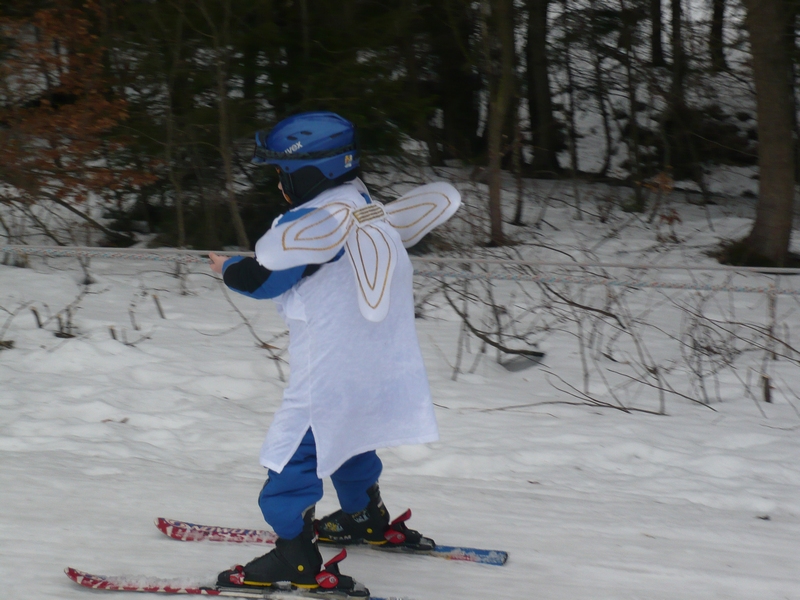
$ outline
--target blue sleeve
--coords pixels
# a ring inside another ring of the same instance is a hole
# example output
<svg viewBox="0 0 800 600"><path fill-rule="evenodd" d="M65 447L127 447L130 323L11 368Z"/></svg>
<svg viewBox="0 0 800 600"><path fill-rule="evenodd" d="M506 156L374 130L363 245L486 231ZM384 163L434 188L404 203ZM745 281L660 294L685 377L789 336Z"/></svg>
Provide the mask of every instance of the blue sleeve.
<svg viewBox="0 0 800 600"><path fill-rule="evenodd" d="M272 271L259 264L254 258L246 257L233 257L225 261L223 268L223 280L230 289L252 298L259 299L268 299L273 298L287 291L304 277L311 274L307 272L310 266L317 267L317 265L303 265L280 271Z"/></svg>
<svg viewBox="0 0 800 600"><path fill-rule="evenodd" d="M261 265L255 258L236 256L225 261L222 274L224 283L231 289L246 296L257 299L268 299L277 297L290 289L305 277L312 275L319 269L321 265L315 264L303 265L284 270L272 271ZM276 225L296 220L314 210L304 207L299 207L286 213L275 221ZM330 262L338 261L344 254L343 247Z"/></svg>

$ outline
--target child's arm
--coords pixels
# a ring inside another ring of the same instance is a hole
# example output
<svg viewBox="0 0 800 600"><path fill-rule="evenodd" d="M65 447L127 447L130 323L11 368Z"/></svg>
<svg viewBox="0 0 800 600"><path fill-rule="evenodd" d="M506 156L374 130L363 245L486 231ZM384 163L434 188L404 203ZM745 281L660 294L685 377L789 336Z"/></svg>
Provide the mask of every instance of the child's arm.
<svg viewBox="0 0 800 600"><path fill-rule="evenodd" d="M224 283L233 290L247 296L258 299L266 299L273 298L287 291L304 277L314 273L320 265L304 265L280 271L272 271L259 264L254 258L237 256L228 258L220 256L214 253L208 253L211 261L211 269L215 272L222 275Z"/></svg>

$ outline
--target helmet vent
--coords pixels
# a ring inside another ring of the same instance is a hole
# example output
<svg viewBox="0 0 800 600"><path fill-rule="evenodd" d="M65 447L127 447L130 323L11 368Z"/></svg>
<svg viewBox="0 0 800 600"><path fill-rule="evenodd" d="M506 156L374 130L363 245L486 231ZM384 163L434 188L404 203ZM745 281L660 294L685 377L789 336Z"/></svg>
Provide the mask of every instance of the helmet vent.
<svg viewBox="0 0 800 600"><path fill-rule="evenodd" d="M296 141L298 138L294 135L290 135L286 137L288 138L287 139L294 141Z"/></svg>
<svg viewBox="0 0 800 600"><path fill-rule="evenodd" d="M312 135L312 132L303 130L305 131L301 131L300 133L304 135Z"/></svg>

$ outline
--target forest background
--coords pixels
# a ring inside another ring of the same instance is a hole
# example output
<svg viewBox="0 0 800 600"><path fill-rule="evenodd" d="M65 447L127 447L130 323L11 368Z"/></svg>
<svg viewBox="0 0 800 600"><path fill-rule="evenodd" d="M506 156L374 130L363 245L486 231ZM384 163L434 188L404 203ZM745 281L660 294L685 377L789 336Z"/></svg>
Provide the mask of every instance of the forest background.
<svg viewBox="0 0 800 600"><path fill-rule="evenodd" d="M133 245L144 233L155 246L248 249L283 209L270 172L249 166L254 132L302 110L335 110L359 127L368 181L379 185L382 170L404 165L411 174L423 167L466 166L471 178L488 184L486 244L499 247L508 243L500 208L502 170L520 178L583 178L627 187L618 204L623 211L644 211L651 200L681 182L698 192L697 203L717 202L707 184L707 175L719 166L759 166L759 200L752 232L742 240L728 240L718 255L724 263L781 266L793 264L789 250L796 176L799 166L795 93L800 55L795 44L799 3L788 0L424 0L247 0L84 0L10 1L0 6L0 178L2 182L0 232L10 243L23 244L32 227L58 245ZM84 233L56 224L64 210L88 224ZM101 219L89 207L101 203Z"/></svg>
<svg viewBox="0 0 800 600"><path fill-rule="evenodd" d="M505 549L513 558L501 569L406 557L349 556L346 570L379 594L478 597L576 598L796 598L798 585L800 364L800 284L795 269L721 267L722 262L794 266L791 240L797 172L797 3L780 0L429 0L279 0L1 1L0 9L0 430L0 569L8 598L29 598L34 579L42 595L77 599L85 594L60 571L68 565L111 573L200 578L252 557L256 549L185 544L177 548L148 525L156 514L224 525L263 527L255 499L264 475L255 459L265 428L280 405L287 372L287 332L273 305L231 294L209 271L205 254L181 249L247 249L284 209L272 171L250 165L254 133L297 111L324 109L342 113L360 127L367 184L385 202L412 186L439 178L455 183L464 205L414 257L416 326L434 394L442 438L436 445L385 450L382 486L396 507L413 506L415 523L439 541ZM335 509L331 493L318 512Z"/></svg>

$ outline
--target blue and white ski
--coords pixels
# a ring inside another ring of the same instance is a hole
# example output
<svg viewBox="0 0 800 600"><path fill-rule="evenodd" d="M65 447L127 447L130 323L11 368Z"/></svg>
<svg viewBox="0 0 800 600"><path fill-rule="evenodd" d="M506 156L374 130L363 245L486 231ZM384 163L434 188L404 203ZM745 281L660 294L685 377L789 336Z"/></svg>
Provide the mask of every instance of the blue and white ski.
<svg viewBox="0 0 800 600"><path fill-rule="evenodd" d="M182 541L209 541L235 543L274 544L277 537L273 531L263 530L235 528L195 524L166 518L159 518L154 521L158 529L171 538ZM411 548L379 546L368 544L361 544L347 548L368 548L381 551L428 555L444 559L479 563L493 565L504 565L508 558L508 553L504 551L456 546L446 546L437 544L434 550L416 550Z"/></svg>

